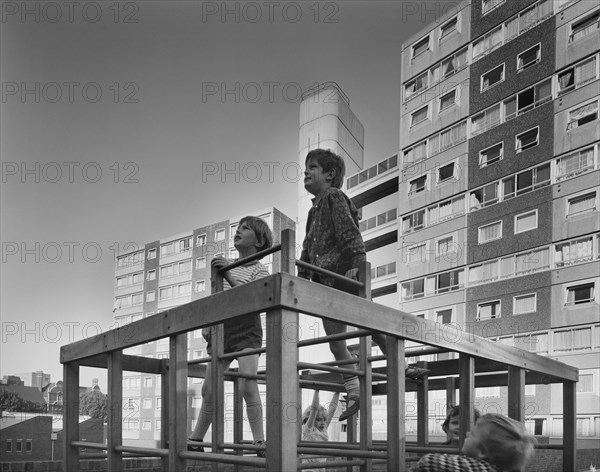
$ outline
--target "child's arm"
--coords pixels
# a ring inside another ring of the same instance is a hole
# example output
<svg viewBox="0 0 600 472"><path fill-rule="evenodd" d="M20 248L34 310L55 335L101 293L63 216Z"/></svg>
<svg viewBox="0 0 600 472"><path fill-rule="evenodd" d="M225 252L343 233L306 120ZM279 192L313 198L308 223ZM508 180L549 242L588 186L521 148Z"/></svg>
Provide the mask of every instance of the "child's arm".
<svg viewBox="0 0 600 472"><path fill-rule="evenodd" d="M338 406L340 393L339 392L335 392L332 398L328 408L326 420L326 428L328 428L331 421L336 411Z"/></svg>
<svg viewBox="0 0 600 472"><path fill-rule="evenodd" d="M313 399L310 408L310 413L306 425L311 430L314 426L315 421L317 414L318 413L320 404L319 403L319 390L315 390L313 395Z"/></svg>
<svg viewBox="0 0 600 472"><path fill-rule="evenodd" d="M366 259L366 254L364 242L362 236L354 218L348 202L342 191L331 193L329 197L329 203L335 232L342 259L350 259L352 268L358 268L359 264Z"/></svg>

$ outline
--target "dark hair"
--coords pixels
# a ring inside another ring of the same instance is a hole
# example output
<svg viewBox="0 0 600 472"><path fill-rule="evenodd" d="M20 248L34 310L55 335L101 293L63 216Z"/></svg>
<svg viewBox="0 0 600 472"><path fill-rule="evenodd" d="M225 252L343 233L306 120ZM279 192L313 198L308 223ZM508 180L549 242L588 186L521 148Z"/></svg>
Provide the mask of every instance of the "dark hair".
<svg viewBox="0 0 600 472"><path fill-rule="evenodd" d="M258 250L261 251L267 249L271 247L273 242L273 238L271 230L265 221L258 217L252 216L247 216L240 219L239 225L245 224L254 231L258 241L262 243Z"/></svg>
<svg viewBox="0 0 600 472"><path fill-rule="evenodd" d="M460 415L460 405L449 405L448 407L447 414L446 418L442 425L442 429L446 434L449 428L449 424L452 418ZM475 408L474 413L473 424L480 418L481 414L479 410Z"/></svg>
<svg viewBox="0 0 600 472"><path fill-rule="evenodd" d="M315 159L317 163L321 166L324 172L335 171L334 177L332 181L332 186L338 189L342 187L343 181L345 174L345 164L343 158L329 150L326 150L318 148L311 151L306 155L305 163L311 159Z"/></svg>

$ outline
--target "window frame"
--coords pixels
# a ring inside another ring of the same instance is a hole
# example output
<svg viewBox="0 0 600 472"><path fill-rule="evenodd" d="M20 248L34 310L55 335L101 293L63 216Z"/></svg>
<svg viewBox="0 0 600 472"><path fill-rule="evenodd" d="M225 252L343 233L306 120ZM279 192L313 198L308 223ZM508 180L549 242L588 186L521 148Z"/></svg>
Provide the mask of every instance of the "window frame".
<svg viewBox="0 0 600 472"><path fill-rule="evenodd" d="M580 128L580 127L599 119L600 107L599 102L597 97L591 100L582 104L578 104L567 111L568 115L567 132L570 132L571 130ZM586 107L595 104L596 108L595 112L588 114L583 117L576 120L571 120L571 114L575 111ZM593 116L595 113L595 117L582 123L579 123L581 120L590 116ZM572 126L573 123L577 123L577 126Z"/></svg>
<svg viewBox="0 0 600 472"><path fill-rule="evenodd" d="M501 318L502 312L502 304L500 298L495 300L490 300L483 302L477 304L476 321L480 321L493 320ZM489 317L483 318L480 316L482 306L493 306L498 308L493 309L494 314Z"/></svg>
<svg viewBox="0 0 600 472"><path fill-rule="evenodd" d="M422 107L418 109L411 113L411 122L410 126L411 128L427 121L430 121L429 114L429 104L427 104ZM415 121L415 115L422 110L426 110L425 117L419 121Z"/></svg>
<svg viewBox="0 0 600 472"><path fill-rule="evenodd" d="M567 219L574 216L584 214L590 211L598 211L598 195L597 191L588 189L584 191L566 198L566 209L565 214ZM578 211L573 213L570 212L570 208L575 200L583 200L588 198L593 196L594 204L592 208Z"/></svg>
<svg viewBox="0 0 600 472"><path fill-rule="evenodd" d="M588 33L578 38L574 39L574 35L580 31L575 32L575 28L584 24L595 17L597 17L595 21L596 25L596 29L600 29L600 9L590 13L577 20L574 20L570 25L570 31L568 43L569 45L576 42L589 35L591 33ZM595 23L593 22L585 28L582 29L584 30Z"/></svg>
<svg viewBox="0 0 600 472"><path fill-rule="evenodd" d="M201 233L203 234L198 234L196 237L196 246L199 247L206 245L207 241L207 234L205 233Z"/></svg>
<svg viewBox="0 0 600 472"><path fill-rule="evenodd" d="M506 2L506 0L482 0L482 7L481 12L482 10L482 16L484 16L488 14ZM486 8L486 1L492 3L490 2L495 2L492 6L487 9Z"/></svg>
<svg viewBox="0 0 600 472"><path fill-rule="evenodd" d="M534 313L537 311L537 292L534 292L530 293L518 295L513 296L513 315L517 316L525 314ZM516 309L516 304L518 299L524 299L533 296L533 303L534 309L531 311L517 312Z"/></svg>
<svg viewBox="0 0 600 472"><path fill-rule="evenodd" d="M458 86L444 93L444 94L439 97L438 104L438 108L440 113L444 112L449 109L455 106L459 105ZM447 97L452 94L453 96L453 101L448 105L442 108L443 100Z"/></svg>
<svg viewBox="0 0 600 472"><path fill-rule="evenodd" d="M440 26L439 35L440 33L439 39L439 43L441 43L454 33L459 33L459 15L455 15L455 16L444 23ZM444 34L444 28L454 23L454 28Z"/></svg>
<svg viewBox="0 0 600 472"><path fill-rule="evenodd" d="M582 282L572 285L565 285L565 299L564 306L572 306L586 304L595 302L597 294L596 285L596 280L588 281ZM581 300L575 300L569 301L569 293L574 290L586 288L587 287L591 287L591 297Z"/></svg>
<svg viewBox="0 0 600 472"><path fill-rule="evenodd" d="M411 62L415 61L431 50L431 36L432 35L428 34L421 38L411 45ZM426 48L423 51L416 54L416 48L426 42L427 44Z"/></svg>
<svg viewBox="0 0 600 472"><path fill-rule="evenodd" d="M427 185L428 181L427 176L427 174L418 177L409 181L409 187L408 196L412 196L422 192L424 192L428 190ZM419 180L423 180L423 184L422 187L417 187L416 190L411 190L413 183L417 184L415 183Z"/></svg>
<svg viewBox="0 0 600 472"><path fill-rule="evenodd" d="M514 223L513 221L514 235L519 234L537 229L539 224L538 209L533 209L535 210L531 210L515 215L514 216ZM533 228L517 231L517 222L519 217L524 217L532 214L536 215L535 216L535 225Z"/></svg>
<svg viewBox="0 0 600 472"><path fill-rule="evenodd" d="M486 167L502 160L504 156L503 147L504 149L504 140L494 144L486 148L479 151L479 167L481 168ZM485 162L482 162L482 158L484 153L500 145L500 151L499 156L491 161L486 160Z"/></svg>
<svg viewBox="0 0 600 472"><path fill-rule="evenodd" d="M497 220L497 221L483 225L478 227L478 244L484 244L501 239L502 239L503 235L503 221L501 220ZM488 227L490 227L499 224L500 228L498 237L492 239L488 239L484 241L482 241L482 230Z"/></svg>
<svg viewBox="0 0 600 472"><path fill-rule="evenodd" d="M535 45L523 51L517 55L516 71L519 73L540 62L541 62L542 56L541 45L541 41ZM536 48L538 49L535 60L523 65L519 65L520 57Z"/></svg>
<svg viewBox="0 0 600 472"><path fill-rule="evenodd" d="M484 73L480 77L480 94L488 90L505 81L506 77L506 66L505 68L506 63L502 63ZM496 82L484 88L484 79L486 75L498 69L498 68L502 68L501 74L501 78Z"/></svg>

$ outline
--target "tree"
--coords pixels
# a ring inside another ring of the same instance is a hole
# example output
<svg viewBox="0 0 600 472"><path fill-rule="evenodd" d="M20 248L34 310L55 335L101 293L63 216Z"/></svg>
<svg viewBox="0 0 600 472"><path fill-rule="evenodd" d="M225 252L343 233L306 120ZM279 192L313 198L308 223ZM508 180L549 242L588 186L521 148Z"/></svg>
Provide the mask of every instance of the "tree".
<svg viewBox="0 0 600 472"><path fill-rule="evenodd" d="M80 404L79 413L82 415L87 415L93 418L105 420L107 419L107 396L98 390L91 390L80 395Z"/></svg>
<svg viewBox="0 0 600 472"><path fill-rule="evenodd" d="M13 392L4 389L0 389L0 411L19 412L30 412L39 413L45 411L45 405L36 403L31 401L25 400Z"/></svg>

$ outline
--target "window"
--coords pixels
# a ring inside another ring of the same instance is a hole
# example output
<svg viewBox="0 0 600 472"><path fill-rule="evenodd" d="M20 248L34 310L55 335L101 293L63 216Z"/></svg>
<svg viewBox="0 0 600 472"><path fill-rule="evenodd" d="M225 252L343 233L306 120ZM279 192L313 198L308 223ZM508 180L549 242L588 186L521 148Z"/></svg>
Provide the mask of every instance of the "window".
<svg viewBox="0 0 600 472"><path fill-rule="evenodd" d="M573 177L593 169L594 165L594 149L593 147L576 152L567 156L559 158L557 161L557 173L556 177L558 181Z"/></svg>
<svg viewBox="0 0 600 472"><path fill-rule="evenodd" d="M480 167L484 167L500 160L503 158L503 142L502 142L481 151L479 155L479 163Z"/></svg>
<svg viewBox="0 0 600 472"><path fill-rule="evenodd" d="M421 229L424 227L424 217L425 211L421 210L403 218L402 223L403 233L407 233Z"/></svg>
<svg viewBox="0 0 600 472"><path fill-rule="evenodd" d="M422 298L424 295L424 279L418 279L413 281L402 283L401 287L402 287L403 300L408 300L418 298Z"/></svg>
<svg viewBox="0 0 600 472"><path fill-rule="evenodd" d="M187 260L163 266L160 267L160 275L161 279L185 274L191 271L192 262L191 259L187 259Z"/></svg>
<svg viewBox="0 0 600 472"><path fill-rule="evenodd" d="M5 443L5 452L12 452L12 439L7 439Z"/></svg>
<svg viewBox="0 0 600 472"><path fill-rule="evenodd" d="M554 352L564 352L590 350L592 346L591 337L591 328L583 328L562 330L554 332Z"/></svg>
<svg viewBox="0 0 600 472"><path fill-rule="evenodd" d="M579 379L577 383L577 393L594 393L593 374L580 374Z"/></svg>
<svg viewBox="0 0 600 472"><path fill-rule="evenodd" d="M454 178L455 163L454 162L443 166L438 169L438 182L443 182Z"/></svg>
<svg viewBox="0 0 600 472"><path fill-rule="evenodd" d="M156 276L156 270L149 270L147 273L147 280L155 280Z"/></svg>
<svg viewBox="0 0 600 472"><path fill-rule="evenodd" d="M422 142L417 144L404 152L404 164L406 165L414 163L427 158L427 141Z"/></svg>
<svg viewBox="0 0 600 472"><path fill-rule="evenodd" d="M204 280L200 280L202 281L196 281L195 286L195 291L198 292L204 292L205 290L206 285Z"/></svg>
<svg viewBox="0 0 600 472"><path fill-rule="evenodd" d="M435 278L436 287L435 292L436 294L443 293L450 291L455 290L459 288L463 285L463 280L464 270L455 270L437 275Z"/></svg>
<svg viewBox="0 0 600 472"><path fill-rule="evenodd" d="M428 118L428 105L425 105L425 106L416 111L412 113L411 118L411 126L414 126L427 120Z"/></svg>
<svg viewBox="0 0 600 472"><path fill-rule="evenodd" d="M149 249L147 253L147 259L152 260L150 259L155 259L157 254L157 249L155 248L151 248L153 249Z"/></svg>
<svg viewBox="0 0 600 472"><path fill-rule="evenodd" d="M438 240L436 244L436 255L441 256L450 253L456 252L456 246L453 241L453 236L443 237Z"/></svg>
<svg viewBox="0 0 600 472"><path fill-rule="evenodd" d="M470 209L473 210L479 209L498 202L498 183L494 182L474 191L470 195Z"/></svg>
<svg viewBox="0 0 600 472"><path fill-rule="evenodd" d="M515 176L511 176L502 180L502 189L504 201L506 200L542 187L550 184L550 164L544 164L540 166L521 172Z"/></svg>
<svg viewBox="0 0 600 472"><path fill-rule="evenodd" d="M424 262L427 260L427 256L426 243L416 245L407 247L406 254L406 260L408 263L417 262Z"/></svg>
<svg viewBox="0 0 600 472"><path fill-rule="evenodd" d="M566 265L577 264L590 261L593 259L593 239L591 236L555 245L555 263L558 268Z"/></svg>
<svg viewBox="0 0 600 472"><path fill-rule="evenodd" d="M186 283L178 284L160 288L159 299L162 300L184 296L189 295L191 287L191 282Z"/></svg>
<svg viewBox="0 0 600 472"><path fill-rule="evenodd" d="M443 324L447 324L452 322L452 314L453 310L450 308L451 309L447 309L436 311L436 321L439 323Z"/></svg>
<svg viewBox="0 0 600 472"><path fill-rule="evenodd" d="M142 425L142 430L151 430L152 428L152 420L143 420Z"/></svg>
<svg viewBox="0 0 600 472"><path fill-rule="evenodd" d="M505 68L503 64L493 69L486 73L481 76L481 80L480 87L482 92L487 90L493 86L505 80Z"/></svg>
<svg viewBox="0 0 600 472"><path fill-rule="evenodd" d="M145 377L144 380L143 385L145 388L149 388L153 386L153 378L151 377Z"/></svg>
<svg viewBox="0 0 600 472"><path fill-rule="evenodd" d="M447 109L456 104L456 89L455 89L451 91L440 97L440 111L443 111Z"/></svg>
<svg viewBox="0 0 600 472"><path fill-rule="evenodd" d="M505 2L507 0L482 0L482 14L485 15Z"/></svg>
<svg viewBox="0 0 600 472"><path fill-rule="evenodd" d="M225 239L225 229L219 229L215 231L215 241L221 241Z"/></svg>
<svg viewBox="0 0 600 472"><path fill-rule="evenodd" d="M474 136L484 132L489 129L501 123L501 113L500 104L497 104L478 114L474 116L471 120L472 125L471 130L472 135Z"/></svg>
<svg viewBox="0 0 600 472"><path fill-rule="evenodd" d="M144 398L142 404L143 405L142 408L147 409L151 409L152 407L152 398Z"/></svg>
<svg viewBox="0 0 600 472"><path fill-rule="evenodd" d="M200 234L202 235L198 235L196 239L196 245L198 246L202 246L206 244L206 234Z"/></svg>
<svg viewBox="0 0 600 472"><path fill-rule="evenodd" d="M537 44L531 48L521 53L517 57L517 71L520 72L540 62L541 58L541 45Z"/></svg>
<svg viewBox="0 0 600 472"><path fill-rule="evenodd" d="M410 181L409 193L407 194L412 195L421 192L425 190L426 190L426 184L427 176L422 176L414 180Z"/></svg>
<svg viewBox="0 0 600 472"><path fill-rule="evenodd" d="M567 287L567 297L565 305L572 305L585 303L589 302L594 301L595 284L593 282Z"/></svg>
<svg viewBox="0 0 600 472"><path fill-rule="evenodd" d="M524 314L528 313L532 313L536 311L536 307L537 301L535 292L534 294L529 294L517 296L513 297L513 314L516 315Z"/></svg>
<svg viewBox="0 0 600 472"><path fill-rule="evenodd" d="M429 87L429 72L425 71L414 79L406 83L405 88L405 94L406 100L413 96L423 91Z"/></svg>
<svg viewBox="0 0 600 472"><path fill-rule="evenodd" d="M144 251L140 251L135 253L117 257L117 268L121 268L139 264L143 262Z"/></svg>
<svg viewBox="0 0 600 472"><path fill-rule="evenodd" d="M574 67L572 67L558 74L558 96L581 87L597 79L596 64L596 56L593 57L582 62Z"/></svg>
<svg viewBox="0 0 600 472"><path fill-rule="evenodd" d="M589 16L572 24L571 29L571 34L568 42L574 42L581 38L586 36L599 28L600 12L597 12Z"/></svg>
<svg viewBox="0 0 600 472"><path fill-rule="evenodd" d="M479 244L487 243L488 242L502 238L502 222L498 221L491 224L486 225L479 228L478 233L479 235L478 240Z"/></svg>
<svg viewBox="0 0 600 472"><path fill-rule="evenodd" d="M527 131L516 136L516 152L519 153L531 147L538 145L539 141L539 127L535 128Z"/></svg>
<svg viewBox="0 0 600 472"><path fill-rule="evenodd" d="M492 281L498 279L498 269L499 265L497 260L493 260L469 267L469 284L474 285Z"/></svg>
<svg viewBox="0 0 600 472"><path fill-rule="evenodd" d="M206 257L200 257L196 259L196 264L195 268L198 269L202 269L206 268Z"/></svg>
<svg viewBox="0 0 600 472"><path fill-rule="evenodd" d="M456 217L465 213L465 196L461 195L452 199L444 201L427 209L428 215L428 224L433 225L446 220Z"/></svg>
<svg viewBox="0 0 600 472"><path fill-rule="evenodd" d="M414 60L426 52L430 50L429 45L429 36L426 36L426 37L422 39L413 45L412 52L412 60Z"/></svg>
<svg viewBox="0 0 600 472"><path fill-rule="evenodd" d="M598 101L592 102L577 108L569 112L569 121L567 126L567 130L569 130L580 127L587 123L591 122L598 119Z"/></svg>
<svg viewBox="0 0 600 472"><path fill-rule="evenodd" d="M567 204L567 217L573 216L579 214L590 211L596 210L596 192L592 192L587 194L581 195L568 199Z"/></svg>
<svg viewBox="0 0 600 472"><path fill-rule="evenodd" d="M21 453L22 451L22 444L23 440L21 439L17 439L16 442L16 451L17 453Z"/></svg>
<svg viewBox="0 0 600 472"><path fill-rule="evenodd" d="M516 234L532 230L537 228L538 224L538 210L534 210L529 212L518 215L515 216L514 225L514 233Z"/></svg>
<svg viewBox="0 0 600 472"><path fill-rule="evenodd" d="M156 293L156 291L148 291L146 294L146 300L147 302L151 302L155 301Z"/></svg>
<svg viewBox="0 0 600 472"><path fill-rule="evenodd" d="M477 40L473 44L473 58L474 60L487 54L495 49L501 45L503 40L502 24Z"/></svg>
<svg viewBox="0 0 600 472"><path fill-rule="evenodd" d="M504 101L505 115L505 120L507 121L515 117L531 110L552 99L552 79L550 78L524 90Z"/></svg>
<svg viewBox="0 0 600 472"><path fill-rule="evenodd" d="M467 64L467 50L466 48L445 59L439 64L435 66L431 69L431 73L434 83L447 78L464 68Z"/></svg>
<svg viewBox="0 0 600 472"><path fill-rule="evenodd" d="M482 320L500 318L501 314L501 304L499 300L489 302L477 304L477 313L476 320Z"/></svg>
<svg viewBox="0 0 600 472"><path fill-rule="evenodd" d="M457 29L458 22L458 18L454 16L454 18L450 20L444 24L440 27L440 42L443 40L452 33L456 31Z"/></svg>

